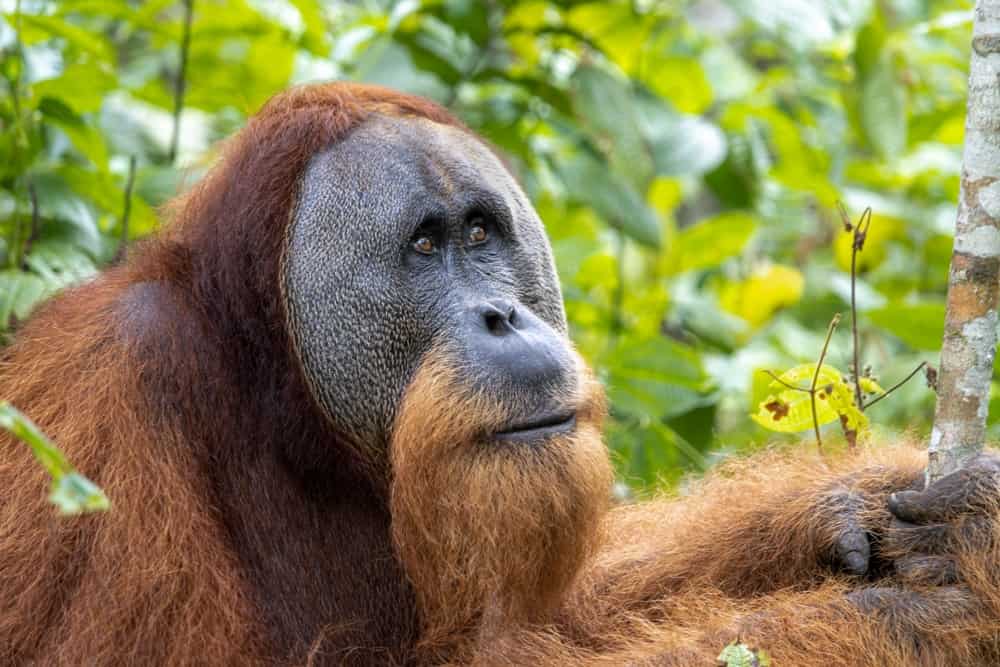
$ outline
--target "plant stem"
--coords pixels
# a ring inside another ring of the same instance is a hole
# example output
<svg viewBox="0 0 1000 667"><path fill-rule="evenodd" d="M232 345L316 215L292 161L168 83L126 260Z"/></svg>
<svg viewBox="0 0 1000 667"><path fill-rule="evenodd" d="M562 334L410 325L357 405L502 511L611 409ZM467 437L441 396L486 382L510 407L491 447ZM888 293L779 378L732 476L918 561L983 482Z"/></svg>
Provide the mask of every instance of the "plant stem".
<svg viewBox="0 0 1000 667"><path fill-rule="evenodd" d="M869 402L865 407L869 407L877 403L898 389L911 379L922 369L927 365L926 361L922 362L902 380L898 382L889 389Z"/></svg>
<svg viewBox="0 0 1000 667"><path fill-rule="evenodd" d="M810 395L810 402L813 420L814 429L817 441L818 450L822 455L822 442L816 402L816 387L820 373L833 333L840 321L839 313L834 315L829 325L825 340L816 366L809 391Z"/></svg>
<svg viewBox="0 0 1000 667"><path fill-rule="evenodd" d="M192 18L194 0L183 0L184 8L184 17L182 39L180 47L180 59L178 71L174 83L174 98L173 127L169 152L169 163L174 164L177 155L179 140L181 115L183 108L186 85L188 58L190 47Z"/></svg>
<svg viewBox="0 0 1000 667"><path fill-rule="evenodd" d="M131 208L132 192L134 184L136 168L136 157L132 155L129 162L129 169L126 186L124 194L123 213L121 223L120 242L114 258L113 262L117 263L124 260L126 256L127 250L129 223Z"/></svg>
<svg viewBox="0 0 1000 667"><path fill-rule="evenodd" d="M36 240L40 231L40 217L37 193L34 183L30 179L27 186L31 208L31 219L29 233L19 252L20 256L19 263L22 269L26 269L26 258L30 251L33 244Z"/></svg>
<svg viewBox="0 0 1000 667"><path fill-rule="evenodd" d="M767 369L760 371L770 376L775 381L789 389L802 392L809 393L810 389L793 385L781 379L778 375L771 371Z"/></svg>
<svg viewBox="0 0 1000 667"><path fill-rule="evenodd" d="M616 234L617 244L616 253L617 285L613 295L612 307L613 311L612 315L613 319L612 326L612 340L616 342L624 327L623 307L625 294L625 257L626 241L624 233L617 231Z"/></svg>
<svg viewBox="0 0 1000 667"><path fill-rule="evenodd" d="M853 350L853 368L855 396L857 407L863 412L865 408L860 385L861 370L860 365L860 351L857 320L856 293L857 270L856 266L858 254L863 248L872 214L870 206L863 213L860 220L853 230L850 281L850 297Z"/></svg>

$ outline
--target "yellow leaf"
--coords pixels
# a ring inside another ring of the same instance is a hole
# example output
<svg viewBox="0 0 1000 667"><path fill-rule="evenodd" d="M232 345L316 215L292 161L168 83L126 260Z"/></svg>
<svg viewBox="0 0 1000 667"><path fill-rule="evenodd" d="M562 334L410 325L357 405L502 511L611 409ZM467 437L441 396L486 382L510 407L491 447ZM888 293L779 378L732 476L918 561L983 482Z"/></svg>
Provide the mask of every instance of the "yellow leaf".
<svg viewBox="0 0 1000 667"><path fill-rule="evenodd" d="M900 219L873 213L864 245L857 258L857 268L860 273L876 268L885 259L890 241L899 237L904 228L904 223ZM853 232L845 232L837 221L839 231L834 241L833 247L835 259L839 268L844 271L849 271L850 267L853 241Z"/></svg>
<svg viewBox="0 0 1000 667"><path fill-rule="evenodd" d="M651 16L636 16L628 4L599 2L574 5L566 14L566 21L569 26L586 35L598 44L608 58L628 74L634 74L643 53L643 47L648 42L650 30L654 22Z"/></svg>
<svg viewBox="0 0 1000 667"><path fill-rule="evenodd" d="M797 386L807 389L811 386L812 379L816 369L816 363L809 363L794 367L782 373L779 377L780 381L772 380L770 388L788 388L782 384ZM821 388L827 385L842 382L842 375L839 370L825 363L821 368L817 381L817 387Z"/></svg>
<svg viewBox="0 0 1000 667"><path fill-rule="evenodd" d="M647 85L660 96L670 101L675 109L685 113L699 114L709 107L713 98L713 92L700 62L696 58L671 56L658 58L647 64L647 71L651 73L646 80ZM677 81L684 81L684 86L678 86Z"/></svg>
<svg viewBox="0 0 1000 667"><path fill-rule="evenodd" d="M873 379L865 377L860 377L859 383L862 391L866 394L884 394L885 390Z"/></svg>
<svg viewBox="0 0 1000 667"><path fill-rule="evenodd" d="M723 309L742 318L750 324L752 328L757 328L764 324L780 309L798 302L804 290L804 277L796 268L788 266L775 264L760 268L745 280L727 282L722 285L719 291L719 303Z"/></svg>
<svg viewBox="0 0 1000 667"><path fill-rule="evenodd" d="M790 433L805 431L813 428L813 417L809 393L787 389L770 396L759 404L757 413L750 416L755 422L772 431ZM838 414L827 402L816 400L817 421L821 426L838 419Z"/></svg>

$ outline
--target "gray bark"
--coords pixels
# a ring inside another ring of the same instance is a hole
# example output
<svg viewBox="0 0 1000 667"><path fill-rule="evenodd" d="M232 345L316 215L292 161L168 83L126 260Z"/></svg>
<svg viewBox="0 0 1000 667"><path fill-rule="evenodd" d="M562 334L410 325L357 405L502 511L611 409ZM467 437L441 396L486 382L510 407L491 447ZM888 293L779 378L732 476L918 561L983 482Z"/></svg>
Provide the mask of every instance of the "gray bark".
<svg viewBox="0 0 1000 667"><path fill-rule="evenodd" d="M940 362L937 404L929 449L927 479L929 483L959 468L982 449L986 423L997 336L997 311L1000 274L1000 0L977 0L974 17L961 188L948 288L946 322Z"/></svg>

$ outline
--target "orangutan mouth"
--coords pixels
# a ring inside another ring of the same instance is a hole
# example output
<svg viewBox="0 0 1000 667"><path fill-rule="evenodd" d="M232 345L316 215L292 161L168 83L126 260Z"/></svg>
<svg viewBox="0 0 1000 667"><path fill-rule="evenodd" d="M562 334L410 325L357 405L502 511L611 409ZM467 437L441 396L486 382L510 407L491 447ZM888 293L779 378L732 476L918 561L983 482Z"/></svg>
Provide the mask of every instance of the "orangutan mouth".
<svg viewBox="0 0 1000 667"><path fill-rule="evenodd" d="M557 435L569 433L573 431L576 425L576 412L571 413L552 413L521 422L516 422L506 429L494 433L494 439L506 442L531 442Z"/></svg>

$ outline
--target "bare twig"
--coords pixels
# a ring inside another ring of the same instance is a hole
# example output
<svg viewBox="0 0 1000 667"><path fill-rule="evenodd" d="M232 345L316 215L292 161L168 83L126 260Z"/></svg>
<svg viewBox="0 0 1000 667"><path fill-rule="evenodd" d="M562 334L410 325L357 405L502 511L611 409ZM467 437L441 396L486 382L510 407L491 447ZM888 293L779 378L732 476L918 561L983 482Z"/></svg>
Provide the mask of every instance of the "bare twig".
<svg viewBox="0 0 1000 667"><path fill-rule="evenodd" d="M20 124L21 118L20 92L22 79L22 75L25 64L24 47L21 37L22 33L22 23L21 0L15 0L14 21L14 49L17 55L18 61L15 68L13 79L10 83L11 93L11 100L17 124Z"/></svg>
<svg viewBox="0 0 1000 667"><path fill-rule="evenodd" d="M927 365L926 361L922 362L902 380L894 385L889 389L863 406L866 408L871 406L877 403L898 389L911 379L922 369Z"/></svg>
<svg viewBox="0 0 1000 667"><path fill-rule="evenodd" d="M618 230L616 235L617 245L616 249L617 275L617 285L612 297L613 320L612 325L612 340L616 342L624 327L624 317L623 313L624 309L625 289L625 272L624 268L625 262L626 240L624 233Z"/></svg>
<svg viewBox="0 0 1000 667"><path fill-rule="evenodd" d="M181 114L183 109L186 84L188 57L190 48L191 30L194 0L183 0L184 8L184 18L182 40L180 47L180 59L178 71L174 81L174 100L173 127L169 152L169 162L174 163L178 151Z"/></svg>
<svg viewBox="0 0 1000 667"><path fill-rule="evenodd" d="M26 269L25 263L32 246L37 239L40 231L40 217L38 201L36 189L33 182L30 180L27 186L31 208L31 220L29 234L20 250L20 264Z"/></svg>
<svg viewBox="0 0 1000 667"><path fill-rule="evenodd" d="M129 232L129 224L131 209L132 192L134 184L136 168L136 156L130 156L128 176L124 196L123 211L121 223L120 236L120 241L113 262L118 263L125 259L127 252L127 247Z"/></svg>
<svg viewBox="0 0 1000 667"><path fill-rule="evenodd" d="M816 402L816 387L820 373L833 333L840 321L840 313L834 315L829 325L825 340L817 363L809 390L811 407L814 427L818 449L822 455L822 442Z"/></svg>
<svg viewBox="0 0 1000 667"><path fill-rule="evenodd" d="M856 402L859 409L863 411L865 407L860 386L861 369L860 364L860 351L858 334L856 296L857 268L857 254L862 251L872 217L872 210L869 206L863 213L858 223L854 226L853 231L851 262L850 285L851 292L850 297L852 333L853 343L853 376Z"/></svg>

